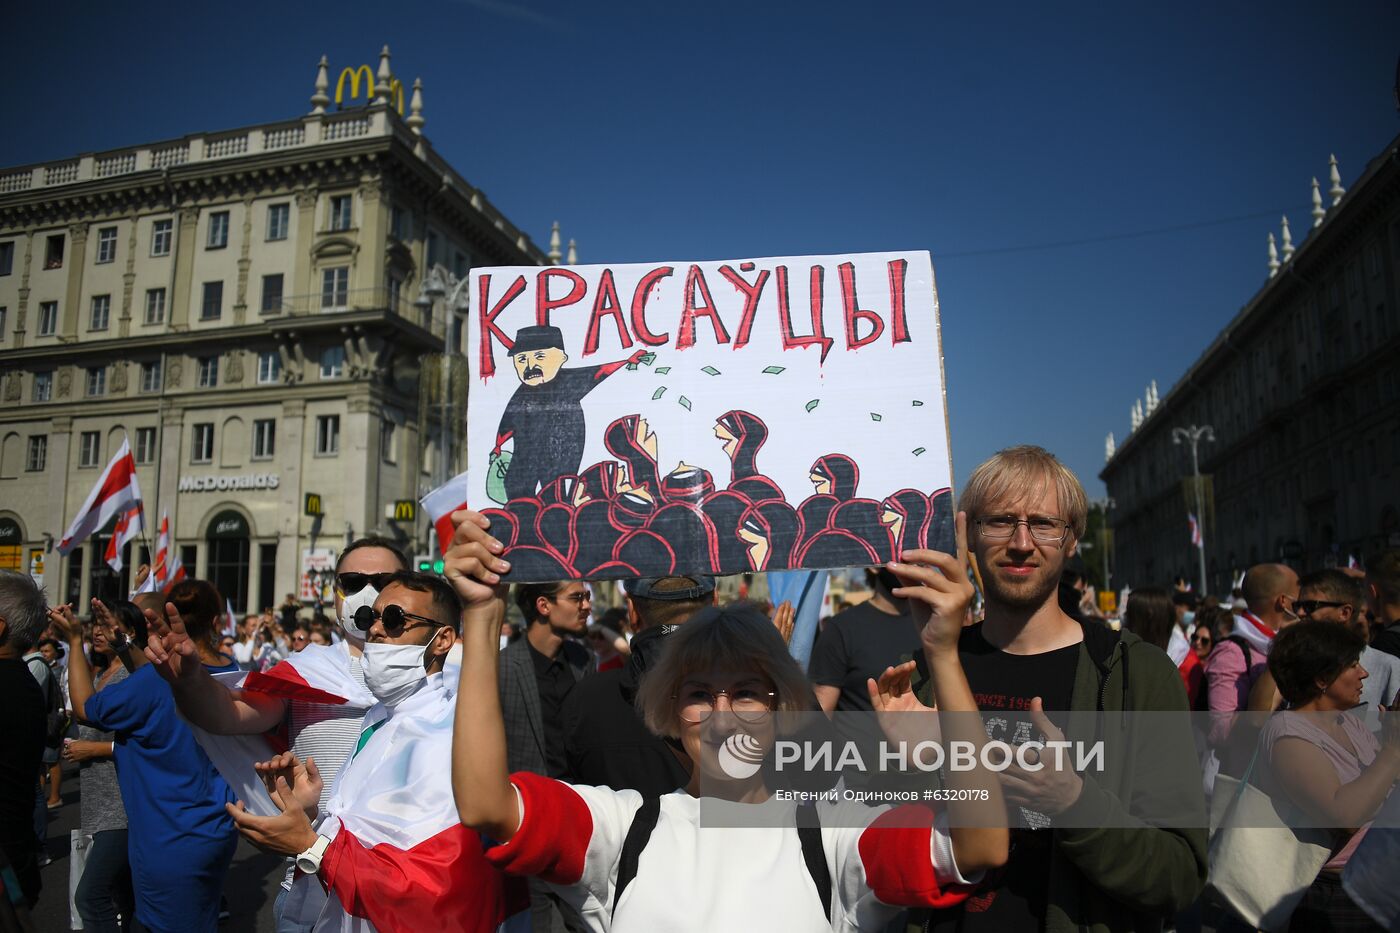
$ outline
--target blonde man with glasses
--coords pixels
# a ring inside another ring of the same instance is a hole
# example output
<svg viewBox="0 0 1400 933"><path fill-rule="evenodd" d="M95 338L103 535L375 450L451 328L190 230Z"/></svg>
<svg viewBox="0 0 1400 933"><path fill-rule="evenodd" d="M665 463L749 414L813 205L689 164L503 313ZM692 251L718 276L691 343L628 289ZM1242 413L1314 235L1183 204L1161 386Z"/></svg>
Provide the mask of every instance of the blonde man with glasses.
<svg viewBox="0 0 1400 933"><path fill-rule="evenodd" d="M1047 758L1038 772L1014 764L1000 775L1013 826L1011 858L1005 870L985 883L978 896L956 909L934 914L929 930L986 933L1009 931L1151 931L1196 899L1206 874L1205 817L1189 724L1184 714L1178 731L1156 735L1150 746L1124 738L1125 718L1108 712L1188 711L1181 677L1165 652L1128 632L1116 632L1094 621L1077 621L1062 610L1057 593L1061 575L1085 530L1088 500L1076 476L1050 453L1032 445L1002 450L972 471L958 505L967 514L969 542L984 584L985 620L962 630L959 652L972 692L987 721L988 737L1018 745L1039 737L1062 740L1070 711L1090 711L1100 733L1086 736L1070 728L1069 740L1104 740L1109 766L1097 774L1055 769ZM1182 813L1184 829L1150 826L1128 813ZM1195 781L1178 779L1184 761Z"/></svg>

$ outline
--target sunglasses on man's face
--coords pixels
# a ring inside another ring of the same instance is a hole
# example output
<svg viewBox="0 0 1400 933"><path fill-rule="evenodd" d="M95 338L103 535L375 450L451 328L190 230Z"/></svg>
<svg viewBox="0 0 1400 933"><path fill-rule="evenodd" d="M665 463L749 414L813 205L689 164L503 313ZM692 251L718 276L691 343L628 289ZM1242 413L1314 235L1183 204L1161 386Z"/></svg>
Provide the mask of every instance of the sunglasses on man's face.
<svg viewBox="0 0 1400 933"><path fill-rule="evenodd" d="M368 632L377 620L381 622L385 632L390 637L397 637L408 629L426 626L440 627L444 624L437 620L410 613L397 604L389 604L381 611L369 606L362 606L354 612L353 620L356 627L363 632ZM411 625L405 624L410 618L419 624Z"/></svg>
<svg viewBox="0 0 1400 933"><path fill-rule="evenodd" d="M388 584L394 572L384 572L368 574L357 572L342 572L337 575L337 586L343 596L352 596L364 589L365 585L372 585L376 591L382 591Z"/></svg>
<svg viewBox="0 0 1400 933"><path fill-rule="evenodd" d="M1320 600L1296 600L1293 604L1295 613L1301 616L1306 616L1310 615L1321 608L1339 608L1348 604L1344 602Z"/></svg>

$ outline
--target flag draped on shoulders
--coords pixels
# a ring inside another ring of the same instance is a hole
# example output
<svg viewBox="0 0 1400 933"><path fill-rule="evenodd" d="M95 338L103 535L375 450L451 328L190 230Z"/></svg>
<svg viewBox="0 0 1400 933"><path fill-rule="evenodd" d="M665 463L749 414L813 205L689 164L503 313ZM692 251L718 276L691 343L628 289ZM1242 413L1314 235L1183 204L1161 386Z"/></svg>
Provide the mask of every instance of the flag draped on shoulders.
<svg viewBox="0 0 1400 933"><path fill-rule="evenodd" d="M332 646L310 645L275 665L266 672L251 672L243 684L243 689L260 692L284 699L335 705L349 704L363 708L374 706L377 699L351 674L348 644L343 641Z"/></svg>
<svg viewBox="0 0 1400 933"><path fill-rule="evenodd" d="M481 836L459 822L451 784L451 757L456 688L460 669L460 646L454 649L443 672L430 676L419 690L392 709L377 705L366 715L361 746L341 771L317 832L332 839L323 858L320 876L330 895L315 929L345 933L418 933L429 918L437 928L456 931L489 931L528 907L528 896L519 881L507 878L485 860Z"/></svg>

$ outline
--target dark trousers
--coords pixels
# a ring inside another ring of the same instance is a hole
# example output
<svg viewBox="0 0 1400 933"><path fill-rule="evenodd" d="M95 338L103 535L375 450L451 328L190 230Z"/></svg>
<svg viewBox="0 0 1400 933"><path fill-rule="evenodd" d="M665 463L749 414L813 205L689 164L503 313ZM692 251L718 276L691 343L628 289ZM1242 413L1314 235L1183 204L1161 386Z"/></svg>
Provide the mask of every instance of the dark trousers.
<svg viewBox="0 0 1400 933"><path fill-rule="evenodd" d="M1323 871L1309 888L1290 920L1290 933L1383 933L1382 928L1351 900L1342 887L1340 872Z"/></svg>
<svg viewBox="0 0 1400 933"><path fill-rule="evenodd" d="M86 931L97 933L117 933L124 929L129 929L134 912L134 900L127 849L127 829L97 832L94 836L80 882L75 893L75 903Z"/></svg>

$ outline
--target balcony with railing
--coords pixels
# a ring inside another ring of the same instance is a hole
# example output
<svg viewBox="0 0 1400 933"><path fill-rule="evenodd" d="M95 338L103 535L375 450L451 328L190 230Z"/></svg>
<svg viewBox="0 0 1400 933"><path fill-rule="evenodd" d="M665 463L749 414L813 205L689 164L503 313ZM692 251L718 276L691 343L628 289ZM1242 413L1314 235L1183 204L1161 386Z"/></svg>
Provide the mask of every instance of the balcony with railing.
<svg viewBox="0 0 1400 933"><path fill-rule="evenodd" d="M351 312L384 310L430 332L438 338L442 338L442 321L432 317L432 309L420 307L408 300L401 290L384 288L330 290L291 296L284 296L278 301L268 303L258 314L263 320L290 317L309 317Z"/></svg>

